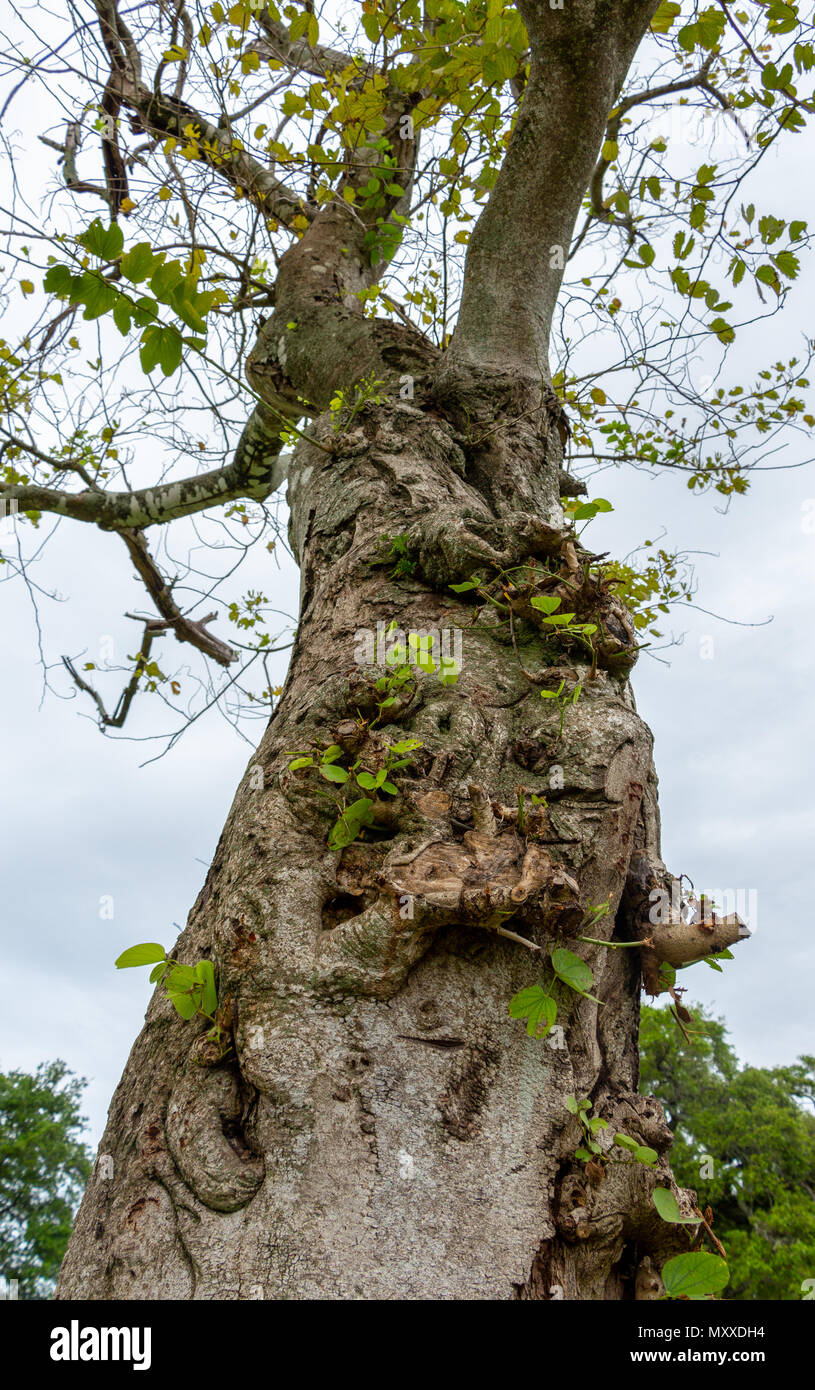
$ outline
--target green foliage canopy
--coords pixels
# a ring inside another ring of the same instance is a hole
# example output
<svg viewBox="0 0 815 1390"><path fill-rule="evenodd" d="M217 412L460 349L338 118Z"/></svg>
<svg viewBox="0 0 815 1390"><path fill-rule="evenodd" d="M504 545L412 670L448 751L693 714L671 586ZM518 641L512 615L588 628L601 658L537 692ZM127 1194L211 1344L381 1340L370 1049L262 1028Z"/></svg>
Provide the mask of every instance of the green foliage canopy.
<svg viewBox="0 0 815 1390"><path fill-rule="evenodd" d="M713 1207L716 1233L726 1249L731 1278L723 1297L734 1300L795 1301L812 1292L815 1268L815 1059L806 1055L790 1066L767 1068L740 1065L724 1024L693 1005L691 1011L701 1029L688 1044L666 1009L643 1008L641 1026L641 1090L656 1095L676 1136L671 1161L678 1184L697 1190L700 1208Z"/></svg>
<svg viewBox="0 0 815 1390"><path fill-rule="evenodd" d="M80 1137L86 1123L79 1110L85 1082L71 1073L63 1061L41 1063L34 1074L16 1070L0 1074L0 1272L6 1281L18 1281L18 1298L46 1298L52 1290L71 1230L74 1212L91 1169L91 1154Z"/></svg>

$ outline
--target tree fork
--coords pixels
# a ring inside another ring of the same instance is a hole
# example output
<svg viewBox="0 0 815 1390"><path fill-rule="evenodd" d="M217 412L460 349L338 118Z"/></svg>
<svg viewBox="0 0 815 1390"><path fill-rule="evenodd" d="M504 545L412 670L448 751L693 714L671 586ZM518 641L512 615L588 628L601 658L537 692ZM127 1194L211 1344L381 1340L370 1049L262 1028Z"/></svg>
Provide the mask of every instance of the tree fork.
<svg viewBox="0 0 815 1390"><path fill-rule="evenodd" d="M157 992L114 1098L102 1149L114 1162L89 1184L61 1275L60 1298L616 1299L653 1296L662 1263L684 1237L657 1217L651 1191L671 1184L668 1131L656 1102L637 1096L638 952L579 942L597 999L560 989L557 1046L532 1038L507 1014L510 997L539 980L541 948L577 942L586 908L609 903L592 936L642 941L642 884L664 883L650 733L637 713L627 676L637 652L627 613L565 528L558 494L567 424L549 384L548 335L561 274L547 254L553 243L566 250L616 96L657 0L572 0L567 17L540 0L523 2L532 63L503 167L469 244L459 326L443 354L413 329L364 317L360 296L385 269L371 264L366 221L336 198L280 259L274 310L247 362L247 376L273 418L297 408L313 419L289 466L290 537L302 574L300 624L283 695L238 791L203 889L173 955L184 963L213 959L231 1046L217 1058L197 1022L182 1022ZM327 842L338 809L315 793L314 776L290 768L294 752L339 746L344 760L382 771L389 746L408 738L420 741L388 801L374 798L366 834L336 851ZM455 685L420 676L411 695L382 710L373 686L379 671L358 662L360 638L394 621L405 632L460 630L463 662ZM625 1157L592 1175L575 1156L583 1133L568 1096L657 1152L654 1170ZM592 651L552 636L531 599L557 591L597 631ZM256 419L242 448L253 476L277 480L272 427ZM417 147L409 133L393 145L403 189L410 187ZM331 401L368 381L372 402L343 415ZM122 99L138 110L139 73L126 71ZM582 692L564 712L540 690ZM450 588L476 577L489 602Z"/></svg>

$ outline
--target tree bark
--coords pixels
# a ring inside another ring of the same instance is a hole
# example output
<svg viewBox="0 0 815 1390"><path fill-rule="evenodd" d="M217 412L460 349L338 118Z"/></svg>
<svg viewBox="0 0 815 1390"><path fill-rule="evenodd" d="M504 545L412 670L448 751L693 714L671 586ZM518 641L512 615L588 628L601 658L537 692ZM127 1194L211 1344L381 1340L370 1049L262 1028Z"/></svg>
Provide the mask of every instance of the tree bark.
<svg viewBox="0 0 815 1390"><path fill-rule="evenodd" d="M480 385L481 415L462 431L456 399L433 397L433 360L413 399L369 406L338 436L324 416L315 428L321 444L300 446L290 480L291 534L304 573L301 623L284 695L237 794L207 880L173 955L184 961L215 960L220 998L231 1000L234 1050L219 1063L205 1042L206 1024L183 1023L157 994L115 1097L101 1151L114 1159L89 1184L62 1274L60 1298L617 1298L633 1296L637 1266L665 1252L664 1230L649 1200L655 1175L631 1160L613 1164L595 1188L574 1156L581 1135L563 1097L591 1097L597 1115L661 1153L658 1181L671 1182L664 1154L671 1138L655 1102L637 1097L638 952L586 947L601 1005L575 995L561 1000L562 1048L531 1039L507 1013L508 999L540 976L534 953L493 931L497 921L535 943L574 942L586 905L610 899L610 914L595 931L629 933L619 905L634 848L659 865L650 733L637 714L627 677L632 641L624 613L608 594L594 601L608 640L595 677L573 653L555 663L545 635L518 615L515 649L503 625L448 588L478 568L537 560L562 586L575 583L574 555L553 495L561 441L548 409ZM287 771L293 752L337 742L375 768L386 745L408 735L423 741L376 839L333 852L325 844L331 821L307 776ZM375 670L356 664L361 629L374 633L395 618L404 631L462 630L462 668L454 686L420 674L415 699L373 729ZM381 564L384 535L405 534L415 574L398 580ZM558 737L559 712L538 691L583 676L583 692ZM548 811L518 829L518 787L548 799ZM415 346L406 334L406 353L395 367L416 366Z"/></svg>
<svg viewBox="0 0 815 1390"><path fill-rule="evenodd" d="M646 935L648 886L664 883L650 733L637 714L627 675L636 656L632 623L595 564L565 527L557 493L566 423L548 385L546 350L554 291L549 271L536 266L515 349L509 344L524 268L540 228L510 229L520 198L567 238L613 101L655 3L574 2L567 31L541 2L523 7L534 45L528 113L514 129L505 170L469 255L461 324L445 355L407 327L363 318L356 293L374 280L359 216L333 203L280 262L275 309L246 367L265 404L243 443L249 466L261 474L268 422L308 410L316 417L289 470L292 545L302 569L301 622L282 700L239 788L208 876L173 955L185 962L213 959L231 1045L223 1059L207 1041L204 1021L183 1022L157 991L114 1098L97 1168L86 1193L60 1279L59 1298L616 1299L653 1296L661 1263L680 1237L658 1219L650 1197L656 1183L670 1186L669 1133L657 1102L637 1095L638 952L578 942L585 910L608 899L609 910L588 935L630 941ZM288 769L294 753L340 744L345 766L383 767L389 743L421 739L411 764L393 775L399 795L375 802L376 824L341 852L327 846L333 814L318 775ZM385 669L358 661L364 638L394 621L403 632L461 631L462 663L455 685L422 674L378 719L375 680ZM543 951L556 943L578 949L594 971L593 1000L559 987L559 1033L538 1041L508 1015L508 1000L540 979ZM575 1154L583 1136L565 1097L591 1098L595 1115L659 1153L656 1170L621 1152L593 1178ZM545 591L596 628L597 659L543 626L530 598ZM585 56L603 52L600 77L573 106L578 70L567 32ZM372 380L370 403L341 415L327 409L334 391ZM517 189L518 169L561 182L547 204L544 187ZM478 572L496 604L450 589ZM407 188L415 150L409 141L395 149ZM541 689L582 693L562 714ZM548 99L548 129L569 146L547 147L538 104ZM559 132L566 109L579 127ZM530 128L541 145L530 165Z"/></svg>

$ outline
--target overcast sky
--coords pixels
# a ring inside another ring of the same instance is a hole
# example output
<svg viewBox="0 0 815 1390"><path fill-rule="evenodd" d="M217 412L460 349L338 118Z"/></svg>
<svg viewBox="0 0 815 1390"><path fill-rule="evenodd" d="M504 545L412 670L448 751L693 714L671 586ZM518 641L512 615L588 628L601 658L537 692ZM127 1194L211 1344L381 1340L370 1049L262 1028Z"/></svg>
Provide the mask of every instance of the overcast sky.
<svg viewBox="0 0 815 1390"><path fill-rule="evenodd" d="M808 467L755 474L749 494L724 508L722 498L692 496L679 476L607 472L591 486L614 503L615 513L596 520L587 539L597 549L623 554L643 539L667 532L664 544L698 549L699 605L732 620L729 624L688 608L669 623L684 640L657 659L643 656L632 676L639 709L654 730L661 789L664 857L671 871L688 873L698 889L756 892L758 929L719 976L702 964L683 976L690 995L724 1015L742 1059L767 1066L814 1050L811 998L815 947L811 918L815 764L811 727L815 548L815 473ZM154 745L101 736L84 701L43 695L32 606L17 582L0 586L4 671L0 694L2 720L3 994L0 1010L0 1064L28 1069L58 1055L89 1081L86 1108L94 1141L101 1135L106 1110L149 998L146 971L116 972L112 962L123 948L143 939L171 944L196 896L251 750L216 713L195 725L168 756L142 767ZM144 601L131 579L118 542L88 527L62 522L36 575L40 583L58 587L61 598L40 605L47 659L86 650L92 659L104 634L113 634L120 654L132 649L134 628L121 615ZM726 384L752 378L768 356L788 357L801 350L802 334L812 330L815 273L811 256L782 316L737 343ZM815 220L812 136L770 167L773 212ZM285 611L296 610L297 571L269 556L252 561L270 596ZM136 710L132 733L156 732L155 711ZM804 459L804 443L793 445L787 463ZM68 681L58 676L54 683L67 695Z"/></svg>

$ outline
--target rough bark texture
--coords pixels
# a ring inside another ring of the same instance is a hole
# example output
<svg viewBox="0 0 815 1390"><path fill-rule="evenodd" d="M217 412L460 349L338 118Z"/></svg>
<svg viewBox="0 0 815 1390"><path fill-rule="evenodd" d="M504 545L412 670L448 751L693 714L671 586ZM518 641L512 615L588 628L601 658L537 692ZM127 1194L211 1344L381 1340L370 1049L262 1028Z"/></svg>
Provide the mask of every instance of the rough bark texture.
<svg viewBox="0 0 815 1390"><path fill-rule="evenodd" d="M187 963L208 956L217 962L220 996L231 1000L235 1052L214 1065L199 1025L175 1019L170 1004L156 997L116 1095L101 1151L113 1157L113 1181L97 1175L89 1186L62 1277L61 1297L490 1298L632 1296L638 1263L665 1253L665 1230L649 1200L655 1181L671 1181L664 1157L658 1175L625 1158L595 1188L573 1156L581 1135L564 1095L591 1096L597 1114L665 1154L670 1138L656 1103L636 1096L639 953L584 946L603 1006L574 995L563 1000L564 1048L532 1040L506 1014L510 995L539 978L535 955L490 929L499 922L538 943L573 943L585 904L611 898L611 914L597 930L628 932L616 913L635 846L660 873L650 733L637 714L626 675L631 643L622 611L605 595L606 669L553 655L551 641L519 614L516 652L503 626L445 587L481 566L536 558L566 593L576 574L552 493L560 440L544 409L517 421L518 401L482 398L482 418L462 435L453 404L433 402L431 381L414 400L370 407L339 437L321 420L321 438L334 452L301 446L291 480L292 538L304 570L302 620L283 700L240 787L207 880L175 953ZM290 752L337 741L375 767L386 744L408 734L423 741L375 840L332 853L325 842L333 817L306 774L288 772ZM463 629L463 664L455 686L420 675L416 697L373 729L375 671L355 663L356 633L396 619L403 630ZM417 573L398 581L374 561L394 528L406 534ZM537 693L564 678L585 682L558 738L558 710ZM518 832L517 788L550 802ZM414 916L399 912L409 895Z"/></svg>
<svg viewBox="0 0 815 1390"><path fill-rule="evenodd" d="M658 1220L650 1197L655 1184L670 1185L669 1134L657 1103L636 1095L639 952L578 943L585 907L609 899L610 911L589 934L631 940L648 936L647 892L663 883L650 733L638 715L627 677L635 656L632 624L599 572L564 529L557 491L565 424L547 383L548 290L532 281L520 361L501 336L518 307L513 267L488 264L519 207L505 192L528 156L529 121L543 132L534 109L512 135L504 184L470 254L461 329L445 357L409 328L364 318L354 294L374 278L363 246L364 224L346 208L332 204L281 261L275 309L246 367L271 414L251 424L243 446L251 468L261 472L268 421L311 405L313 442L299 445L288 477L292 543L302 569L301 622L283 697L239 789L204 887L173 954L186 962L213 959L232 1048L220 1060L202 1022L182 1022L157 993L114 1098L100 1163L89 1185L61 1276L60 1298L616 1299L653 1296L662 1259L688 1237ZM608 112L654 3L580 4L571 6L578 56L549 33L550 138L577 79L579 54L604 53L593 110L582 86L580 163L569 188L552 190L552 215L568 235ZM340 744L345 765L383 766L387 745L410 736L422 741L411 763L394 775L398 796L376 800L374 826L340 853L327 846L333 814L319 775L288 770L293 752ZM461 628L463 664L456 685L423 675L377 719L376 669L358 664L359 632L395 621L403 632ZM593 969L597 1001L560 989L561 1048L530 1038L506 1010L512 994L540 979L541 947L578 947ZM659 1152L656 1171L622 1153L593 1179L575 1155L582 1133L565 1096L591 1097L595 1114ZM597 627L595 664L580 643L551 635L530 599L545 593ZM337 421L326 411L332 393L373 375L380 401ZM524 8L537 56L553 22L544 4ZM478 571L502 609L449 587ZM556 703L539 695L560 685L583 693L561 722ZM409 186L415 149L399 147L402 186ZM493 336L476 310L487 279ZM397 535L407 564L396 568L388 539ZM542 101L538 70L533 70L530 101ZM537 234L526 224L524 256Z"/></svg>

